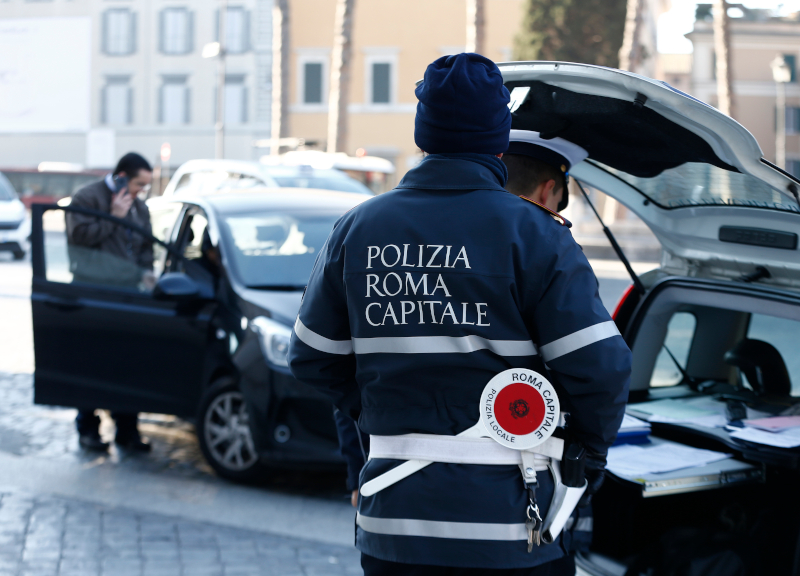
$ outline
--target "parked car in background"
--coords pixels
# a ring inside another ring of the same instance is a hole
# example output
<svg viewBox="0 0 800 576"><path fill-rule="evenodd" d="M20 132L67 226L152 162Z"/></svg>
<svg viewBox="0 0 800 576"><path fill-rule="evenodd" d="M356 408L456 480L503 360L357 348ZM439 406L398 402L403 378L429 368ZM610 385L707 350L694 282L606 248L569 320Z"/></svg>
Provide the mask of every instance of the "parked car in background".
<svg viewBox="0 0 800 576"><path fill-rule="evenodd" d="M258 162L231 160L198 159L186 162L179 167L172 176L161 196L170 197L176 194L206 194L223 189L242 189L260 187L278 187L278 184Z"/></svg>
<svg viewBox="0 0 800 576"><path fill-rule="evenodd" d="M393 187L395 183L392 177L396 170L392 162L384 158L366 155L365 149L359 149L354 157L343 153L329 153L316 150L297 150L278 155L269 155L260 157L260 163L270 166L289 168L309 167L317 171L335 171L343 173L367 187L375 194L384 193Z"/></svg>
<svg viewBox="0 0 800 576"><path fill-rule="evenodd" d="M108 269L132 267L131 263L70 243L63 232L56 232L55 222L83 209L71 206L37 205L33 211L32 261L33 265L32 309L36 359L34 381L35 403L77 407L90 405L113 410L173 414L195 421L199 444L209 464L223 477L245 481L261 475L263 466L341 466L331 403L317 392L292 378L286 360L290 334L313 263L338 218L369 196L328 190L257 188L212 193L205 195L180 194L148 200L154 237L126 221L95 214L153 242L158 280L152 290L145 283L122 288ZM72 274L78 261L82 265L80 282ZM91 263L101 267L93 281ZM42 220L46 213L50 229L43 229ZM136 269L125 275L136 278Z"/></svg>
<svg viewBox="0 0 800 576"><path fill-rule="evenodd" d="M109 170L84 169L82 166L63 162L41 162L37 168L1 168L0 172L6 177L16 191L20 199L27 208L36 203L51 203L69 197L81 188L102 178Z"/></svg>
<svg viewBox="0 0 800 576"><path fill-rule="evenodd" d="M281 187L328 189L370 195L375 194L372 190L357 180L336 169L315 168L309 165L287 166L275 165L267 168L269 174Z"/></svg>
<svg viewBox="0 0 800 576"><path fill-rule="evenodd" d="M0 172L0 251L11 252L15 260L23 259L28 249L28 240L31 230L30 219L24 205L19 199L14 188L5 176Z"/></svg>
<svg viewBox="0 0 800 576"><path fill-rule="evenodd" d="M613 319L634 354L628 414L648 421L652 431L643 447L667 446L673 455L660 464L679 468L668 472L632 472L646 469L637 448L611 449L608 480L594 499L594 540L591 553L578 555L578 566L593 576L653 573L689 574L676 566L697 566L697 574L800 574L800 499L796 497L800 466L800 444L749 427L746 419L800 413L800 356L796 353L800 324L800 210L799 181L766 160L753 136L733 119L663 83L626 72L581 64L541 62L499 64L512 100L512 127L562 137L587 149L589 157L569 171L574 180L611 196L642 219L663 245L661 266L637 279L618 305ZM707 449L734 456L703 465L682 462L687 448Z"/></svg>
<svg viewBox="0 0 800 576"><path fill-rule="evenodd" d="M332 190L372 195L370 189L336 169L318 169L307 165L293 166L270 166L257 162L230 160L192 160L180 166L170 180L162 195L168 197L179 194L207 194L218 190L243 189L259 187L307 188Z"/></svg>

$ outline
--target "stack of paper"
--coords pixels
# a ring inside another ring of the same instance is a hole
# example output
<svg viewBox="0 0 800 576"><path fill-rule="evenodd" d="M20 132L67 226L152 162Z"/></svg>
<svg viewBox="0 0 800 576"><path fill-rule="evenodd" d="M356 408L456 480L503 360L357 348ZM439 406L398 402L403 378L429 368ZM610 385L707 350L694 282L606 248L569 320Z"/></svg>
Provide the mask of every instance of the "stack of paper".
<svg viewBox="0 0 800 576"><path fill-rule="evenodd" d="M794 416L779 416L743 421L747 426L770 432L779 432L790 429L800 427L800 416L792 415Z"/></svg>
<svg viewBox="0 0 800 576"><path fill-rule="evenodd" d="M664 422L671 423L682 422L711 427L719 427L728 424L725 415L725 405L709 397L700 397L688 399L666 399L635 404L629 406L629 411L644 417L650 422Z"/></svg>
<svg viewBox="0 0 800 576"><path fill-rule="evenodd" d="M717 400L710 396L697 396L692 398L674 399L666 399L629 405L627 410L634 415L652 422L681 423L713 428L726 426L728 423L725 412L725 402ZM761 418L769 415L746 407L748 418Z"/></svg>
<svg viewBox="0 0 800 576"><path fill-rule="evenodd" d="M626 414L625 414L618 433L614 446L625 444L639 444L647 442L651 429L651 425L647 422Z"/></svg>
<svg viewBox="0 0 800 576"><path fill-rule="evenodd" d="M649 447L645 447L634 445L625 445L609 448L607 469L619 477L636 477L648 474L669 472L686 468L704 466L711 463L730 458L730 454L694 448L671 442L665 442Z"/></svg>
<svg viewBox="0 0 800 576"><path fill-rule="evenodd" d="M764 445L782 448L793 448L800 447L800 428L795 427L776 432L768 432L747 426L745 427L736 429L728 428L731 437L746 441Z"/></svg>

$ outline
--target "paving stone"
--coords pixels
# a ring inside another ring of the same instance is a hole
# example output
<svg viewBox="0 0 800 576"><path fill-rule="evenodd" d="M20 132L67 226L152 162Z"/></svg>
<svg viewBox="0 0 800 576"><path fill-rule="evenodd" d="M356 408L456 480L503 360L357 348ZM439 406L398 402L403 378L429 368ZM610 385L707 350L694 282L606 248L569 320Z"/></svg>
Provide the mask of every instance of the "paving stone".
<svg viewBox="0 0 800 576"><path fill-rule="evenodd" d="M0 576L328 576L361 574L359 553L350 546L335 546L179 518L84 502L78 499L0 491ZM74 426L74 410L32 405L32 379L30 374L11 375L0 373L0 445L5 446L5 434L23 438L19 453L22 457L83 459L87 464L95 462L97 455L83 455L78 449ZM172 430L186 431L187 440L170 448L155 437L153 457L146 459L119 459L119 469L169 469L188 478L209 474L191 433L191 425L175 420ZM104 414L101 431L107 438L113 427ZM186 461L186 452L194 451L194 460ZM113 447L109 459L119 458Z"/></svg>

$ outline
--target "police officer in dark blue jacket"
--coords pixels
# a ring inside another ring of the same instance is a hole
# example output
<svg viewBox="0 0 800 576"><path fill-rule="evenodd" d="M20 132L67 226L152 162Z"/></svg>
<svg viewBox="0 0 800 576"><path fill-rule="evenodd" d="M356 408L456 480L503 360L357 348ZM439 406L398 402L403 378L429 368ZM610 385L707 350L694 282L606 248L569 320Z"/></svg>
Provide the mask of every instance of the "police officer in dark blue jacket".
<svg viewBox="0 0 800 576"><path fill-rule="evenodd" d="M481 392L492 377L511 368L525 368L549 374L570 419L570 432L601 465L622 419L630 372L631 355L598 297L596 277L562 219L504 190L508 172L499 157L509 148L509 96L496 65L479 55L462 54L440 58L429 66L417 91L416 144L429 155L404 177L395 190L361 204L340 219L318 257L295 326L289 353L290 366L296 378L324 392L341 411L358 420L360 429L376 438L410 434L454 436L476 425ZM564 556L561 540L529 550L525 520L530 498L517 466L435 463L379 492L359 499L356 542L366 574L425 574L460 573L549 574L549 563ZM402 463L398 459L371 458L361 473L361 486ZM544 516L555 485L549 474L540 473L536 495Z"/></svg>

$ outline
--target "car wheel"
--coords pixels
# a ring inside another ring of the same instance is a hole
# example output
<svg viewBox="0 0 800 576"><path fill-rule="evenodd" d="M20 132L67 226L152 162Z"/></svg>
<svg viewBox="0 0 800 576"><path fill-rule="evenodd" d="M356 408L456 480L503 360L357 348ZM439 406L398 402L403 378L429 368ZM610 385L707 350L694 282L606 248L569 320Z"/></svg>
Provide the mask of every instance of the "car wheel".
<svg viewBox="0 0 800 576"><path fill-rule="evenodd" d="M205 458L221 477L237 481L251 481L257 479L263 471L253 440L249 425L249 416L244 398L236 383L227 378L214 384L203 397L200 408L197 425L197 433L200 446Z"/></svg>
<svg viewBox="0 0 800 576"><path fill-rule="evenodd" d="M21 250L16 250L14 251L13 252L13 259L19 261L17 260L22 260L25 256L25 251Z"/></svg>

